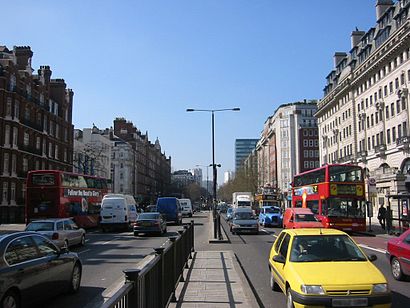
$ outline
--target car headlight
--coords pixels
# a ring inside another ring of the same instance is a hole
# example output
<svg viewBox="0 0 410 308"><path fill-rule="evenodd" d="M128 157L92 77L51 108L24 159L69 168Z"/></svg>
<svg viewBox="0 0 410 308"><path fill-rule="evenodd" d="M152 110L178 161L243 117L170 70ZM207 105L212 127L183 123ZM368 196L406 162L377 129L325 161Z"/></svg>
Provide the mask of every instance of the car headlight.
<svg viewBox="0 0 410 308"><path fill-rule="evenodd" d="M385 293L389 292L389 289L388 284L384 283L380 284L374 284L373 286L372 293Z"/></svg>
<svg viewBox="0 0 410 308"><path fill-rule="evenodd" d="M322 295L326 294L325 293L323 289L322 286L318 285L301 285L301 291L306 294Z"/></svg>

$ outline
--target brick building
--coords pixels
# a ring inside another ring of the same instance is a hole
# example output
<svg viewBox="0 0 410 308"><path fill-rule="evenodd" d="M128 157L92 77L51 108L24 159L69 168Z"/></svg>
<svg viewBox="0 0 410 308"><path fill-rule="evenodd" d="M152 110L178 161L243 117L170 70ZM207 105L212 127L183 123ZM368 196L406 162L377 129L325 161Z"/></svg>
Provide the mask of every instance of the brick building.
<svg viewBox="0 0 410 308"><path fill-rule="evenodd" d="M67 88L64 79L51 79L52 72L49 66L41 66L34 75L31 63L33 53L29 47L15 47L11 50L4 46L0 46L0 193L0 223L7 223L24 222L25 190L25 179L29 170L44 169L55 169L72 171L73 132L72 115L73 91Z"/></svg>

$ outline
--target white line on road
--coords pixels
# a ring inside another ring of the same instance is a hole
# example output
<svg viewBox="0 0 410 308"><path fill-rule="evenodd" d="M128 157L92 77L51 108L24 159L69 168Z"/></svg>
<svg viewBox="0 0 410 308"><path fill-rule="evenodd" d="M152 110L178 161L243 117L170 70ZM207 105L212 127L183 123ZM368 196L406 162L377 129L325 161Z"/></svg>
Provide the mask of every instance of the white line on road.
<svg viewBox="0 0 410 308"><path fill-rule="evenodd" d="M358 244L359 247L360 245L360 247L374 251L385 254L386 252L387 251L382 249L378 249L362 244Z"/></svg>
<svg viewBox="0 0 410 308"><path fill-rule="evenodd" d="M260 229L260 230L268 234L269 234L271 233L267 230L263 228ZM276 238L277 236L278 235L272 234L271 235Z"/></svg>
<svg viewBox="0 0 410 308"><path fill-rule="evenodd" d="M76 253L78 254L85 253L83 252L91 251L91 249L87 249L79 252Z"/></svg>

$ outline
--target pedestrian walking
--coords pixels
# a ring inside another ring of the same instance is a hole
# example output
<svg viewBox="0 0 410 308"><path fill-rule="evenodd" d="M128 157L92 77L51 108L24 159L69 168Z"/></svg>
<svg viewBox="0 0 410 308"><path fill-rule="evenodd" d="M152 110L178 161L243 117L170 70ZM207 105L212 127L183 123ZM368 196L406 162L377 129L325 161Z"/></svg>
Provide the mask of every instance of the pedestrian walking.
<svg viewBox="0 0 410 308"><path fill-rule="evenodd" d="M386 207L385 209L383 204L382 204L379 209L377 218L378 218L380 224L383 229L385 229L386 217Z"/></svg>

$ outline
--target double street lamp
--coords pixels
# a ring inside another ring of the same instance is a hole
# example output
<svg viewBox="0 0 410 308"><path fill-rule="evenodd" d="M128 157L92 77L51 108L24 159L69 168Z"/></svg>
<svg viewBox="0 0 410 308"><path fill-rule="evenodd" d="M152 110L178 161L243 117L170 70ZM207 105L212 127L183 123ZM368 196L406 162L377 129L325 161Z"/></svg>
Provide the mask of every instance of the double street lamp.
<svg viewBox="0 0 410 308"><path fill-rule="evenodd" d="M215 132L214 134L215 128L214 129L215 124L214 115L215 112L230 111L240 111L240 108L236 107L235 108L217 109L193 109L189 108L185 110L188 112L210 112L212 115L212 162L211 166L213 167L213 205L214 227L214 238L217 238L216 225L215 223L216 219L217 212L216 211L216 205L217 175L217 167L218 167L222 166L219 164L215 164Z"/></svg>

